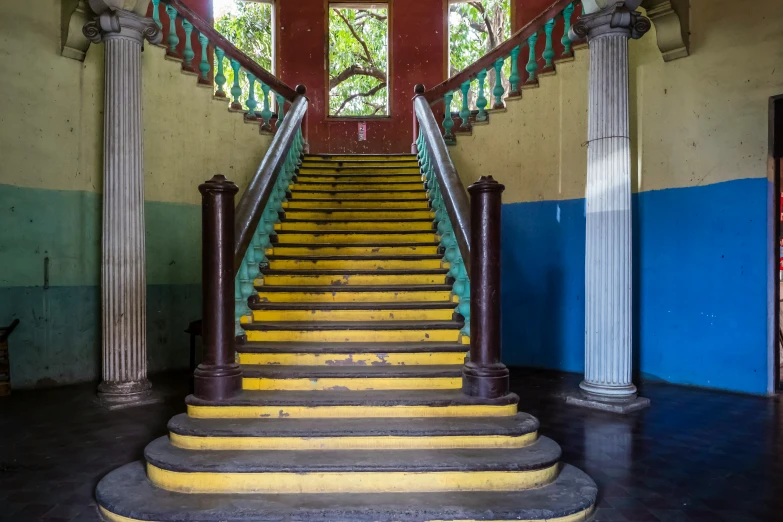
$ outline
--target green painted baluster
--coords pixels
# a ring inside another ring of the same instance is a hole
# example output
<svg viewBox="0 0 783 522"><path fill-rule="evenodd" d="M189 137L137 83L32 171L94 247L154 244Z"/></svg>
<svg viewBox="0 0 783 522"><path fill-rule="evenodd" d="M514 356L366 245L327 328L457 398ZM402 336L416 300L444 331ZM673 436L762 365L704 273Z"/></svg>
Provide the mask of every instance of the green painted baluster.
<svg viewBox="0 0 783 522"><path fill-rule="evenodd" d="M160 19L159 12L159 8L160 0L152 0L152 1L153 6L152 17L154 21L158 26L158 27L162 29L162 23Z"/></svg>
<svg viewBox="0 0 783 522"><path fill-rule="evenodd" d="M546 44L542 56L546 62L542 71L549 71L554 69L553 60L555 56L552 39L552 34L555 23L555 17L545 24L545 30Z"/></svg>
<svg viewBox="0 0 783 522"><path fill-rule="evenodd" d="M214 96L225 98L226 94L223 88L226 81L223 68L223 60L225 56L225 52L221 49L215 46L215 55L217 59L217 71L215 75L215 82L217 85L217 90Z"/></svg>
<svg viewBox="0 0 783 522"><path fill-rule="evenodd" d="M573 56L572 43L569 36L569 32L571 27L571 17L575 8L573 3L570 3L564 10L562 14L564 21L564 33L561 42L564 48L560 58L565 58Z"/></svg>
<svg viewBox="0 0 783 522"><path fill-rule="evenodd" d="M444 132L444 137L447 141L449 140L453 140L454 136L452 130L455 124L452 116L451 109L451 105L453 98L453 92L449 92L444 95L445 112L443 124Z"/></svg>
<svg viewBox="0 0 783 522"><path fill-rule="evenodd" d="M271 118L273 114L270 108L269 95L271 88L267 85L261 81L261 87L263 95L263 107L261 112L261 116L264 122L262 126L263 130L271 131Z"/></svg>
<svg viewBox="0 0 783 522"><path fill-rule="evenodd" d="M470 115L469 102L468 98L470 87L470 79L461 85L462 99L462 107L459 114L461 119L461 123L460 128L470 129L470 123L469 119Z"/></svg>
<svg viewBox="0 0 783 522"><path fill-rule="evenodd" d="M488 103L484 93L485 82L487 75L486 68L477 74L478 84L478 92L477 97L476 104L478 111L476 121L487 121L487 114L485 109Z"/></svg>
<svg viewBox="0 0 783 522"><path fill-rule="evenodd" d="M230 63L233 70L234 80L233 84L230 90L231 94L233 98L231 106L231 109L242 110L242 106L239 98L242 94L242 90L239 83L239 74L241 66L237 60L231 58Z"/></svg>
<svg viewBox="0 0 783 522"><path fill-rule="evenodd" d="M276 128L280 128L284 118L284 109L285 99L282 95L278 94L276 95L277 111L278 109Z"/></svg>
<svg viewBox="0 0 783 522"><path fill-rule="evenodd" d="M249 91L248 98L246 101L246 105L248 108L247 117L250 119L256 119L255 110L257 106L257 102L255 98L255 85L256 77L252 74L246 71L246 75L249 83Z"/></svg>
<svg viewBox="0 0 783 522"><path fill-rule="evenodd" d="M538 82L536 75L536 71L538 70L538 65L536 61L535 50L536 43L538 38L538 33L536 32L531 35L528 39L529 53L529 60L525 68L529 75L528 79L526 83L529 84L537 84Z"/></svg>
<svg viewBox="0 0 783 522"><path fill-rule="evenodd" d="M175 8L167 4L165 8L167 14L169 18L169 33L167 38L167 42L169 45L169 49L167 50L167 54L174 57L178 57L176 50L179 40L176 31L176 20L178 12Z"/></svg>
<svg viewBox="0 0 783 522"><path fill-rule="evenodd" d="M191 71L195 71L192 64L192 61L195 56L191 43L191 36L193 29L192 23L183 18L182 25L185 35L185 46L183 54L183 68Z"/></svg>
<svg viewBox="0 0 783 522"><path fill-rule="evenodd" d="M201 47L201 59L199 67L200 73L201 73L200 80L203 83L208 83L208 74L210 66L208 60L208 47L209 41L207 37L203 34L199 33L198 39L200 43Z"/></svg>
<svg viewBox="0 0 783 522"><path fill-rule="evenodd" d="M521 51L521 46L515 46L510 53L511 61L511 72L509 77L510 87L509 96L519 96L521 91L519 86L520 78L518 66L518 58Z"/></svg>
<svg viewBox="0 0 783 522"><path fill-rule="evenodd" d="M241 317L250 312L247 301L242 299L241 282L238 274L235 278L235 336L244 336L245 332L241 325Z"/></svg>
<svg viewBox="0 0 783 522"><path fill-rule="evenodd" d="M505 107L503 101L503 96L505 92L502 82L502 68L504 63L504 59L499 59L494 63L495 77L495 85L493 89L493 94L495 98L495 102L493 108L497 109L501 109Z"/></svg>

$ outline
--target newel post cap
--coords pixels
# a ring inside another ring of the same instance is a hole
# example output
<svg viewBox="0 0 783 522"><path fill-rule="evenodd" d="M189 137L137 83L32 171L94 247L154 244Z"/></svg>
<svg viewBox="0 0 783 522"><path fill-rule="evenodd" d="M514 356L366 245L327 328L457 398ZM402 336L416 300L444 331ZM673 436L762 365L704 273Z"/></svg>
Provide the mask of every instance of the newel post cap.
<svg viewBox="0 0 783 522"><path fill-rule="evenodd" d="M232 195L236 194L239 190L236 184L229 180L223 174L217 174L207 181L198 186L199 192L203 195L207 195L223 193L228 193Z"/></svg>
<svg viewBox="0 0 783 522"><path fill-rule="evenodd" d="M469 194L474 194L490 192L501 193L505 190L505 186L498 182L491 176L482 176L475 182L468 187Z"/></svg>

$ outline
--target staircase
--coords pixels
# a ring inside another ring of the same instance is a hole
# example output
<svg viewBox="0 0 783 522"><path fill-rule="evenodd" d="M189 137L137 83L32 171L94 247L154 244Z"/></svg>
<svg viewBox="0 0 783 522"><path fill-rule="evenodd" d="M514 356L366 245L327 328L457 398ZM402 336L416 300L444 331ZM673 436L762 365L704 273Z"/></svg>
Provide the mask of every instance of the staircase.
<svg viewBox="0 0 783 522"><path fill-rule="evenodd" d="M469 345L451 288L451 283L415 155L352 156L348 155L305 155L276 230L276 239L266 251L268 262L255 282L257 294L249 299L253 319L242 318L247 341L236 345L243 376L243 393L223 401L208 401L189 396L186 412L169 421L170 436L153 441L145 450L146 465L132 462L103 478L96 493L102 515L110 521L308 521L542 520L568 522L590 520L597 491L592 480L576 468L560 463L560 446L538 433L538 420L517 410L518 396L510 394L498 399L482 399L462 394L462 368Z"/></svg>

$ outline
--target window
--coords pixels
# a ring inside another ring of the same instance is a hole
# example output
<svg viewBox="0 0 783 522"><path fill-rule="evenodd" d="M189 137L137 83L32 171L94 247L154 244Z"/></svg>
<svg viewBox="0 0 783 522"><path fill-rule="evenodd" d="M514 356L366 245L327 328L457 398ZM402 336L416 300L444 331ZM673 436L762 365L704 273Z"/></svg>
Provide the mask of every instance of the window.
<svg viewBox="0 0 783 522"><path fill-rule="evenodd" d="M333 3L329 5L329 65L328 70L329 92L328 103L330 116L335 117L366 116L387 116L389 111L387 79L388 67L388 8L387 4L356 2L349 3Z"/></svg>
<svg viewBox="0 0 783 522"><path fill-rule="evenodd" d="M481 57L504 41L511 35L510 14L510 0L450 0L448 17L449 57L449 76L452 76L475 62ZM507 59L501 75L502 81L508 92L508 77L510 73L510 63ZM489 69L485 89L491 90L495 82L495 71ZM461 107L462 101L461 91L454 92L452 109ZM475 109L476 94L473 85L469 94L469 106Z"/></svg>

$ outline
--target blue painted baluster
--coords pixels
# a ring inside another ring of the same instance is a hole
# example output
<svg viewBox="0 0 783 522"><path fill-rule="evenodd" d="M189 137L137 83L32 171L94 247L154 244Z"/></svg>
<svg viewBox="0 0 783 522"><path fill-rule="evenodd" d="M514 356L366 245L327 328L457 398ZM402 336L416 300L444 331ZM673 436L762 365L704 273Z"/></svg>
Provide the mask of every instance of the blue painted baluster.
<svg viewBox="0 0 783 522"><path fill-rule="evenodd" d="M233 77L234 79L233 84L230 90L233 99L231 104L231 108L237 110L242 110L242 105L239 99L242 93L239 81L239 74L241 66L237 60L231 58L230 63L233 70Z"/></svg>
<svg viewBox="0 0 783 522"><path fill-rule="evenodd" d="M561 42L564 48L560 58L567 58L573 56L572 43L569 36L569 31L571 27L571 18L575 7L573 3L570 3L564 10L562 14L564 21L564 33Z"/></svg>
<svg viewBox="0 0 783 522"><path fill-rule="evenodd" d="M200 77L199 79L200 83L209 83L208 73L210 68L208 60L208 47L209 41L206 35L199 33L198 37L201 47L201 58L199 67L200 73Z"/></svg>
<svg viewBox="0 0 783 522"><path fill-rule="evenodd" d="M282 124L284 117L284 109L285 99L282 95L278 94L276 95L277 111L278 109L276 128L279 129Z"/></svg>
<svg viewBox="0 0 783 522"><path fill-rule="evenodd" d="M256 77L252 74L246 71L246 75L249 83L249 90L248 99L246 100L246 104L248 108L247 117L249 119L256 119L255 109L257 106L257 102L255 98L255 85Z"/></svg>
<svg viewBox="0 0 783 522"><path fill-rule="evenodd" d="M555 23L555 17L545 24L545 48L542 54L542 56L545 62L542 72L547 72L553 70L554 68L553 60L555 56L552 39L552 34Z"/></svg>
<svg viewBox="0 0 783 522"><path fill-rule="evenodd" d="M161 20L160 21L159 8L160 0L152 0L153 8L152 13L152 17L154 21L158 26L161 30L163 26Z"/></svg>
<svg viewBox="0 0 783 522"><path fill-rule="evenodd" d="M217 59L217 71L215 75L215 82L217 85L217 91L215 92L215 96L225 98L226 94L223 88L226 81L223 68L223 61L225 56L225 52L221 49L215 46L215 55Z"/></svg>
<svg viewBox="0 0 783 522"><path fill-rule="evenodd" d="M263 107L261 112L261 116L263 120L262 129L268 131L272 131L271 124L271 118L273 114L270 108L269 94L271 89L270 86L266 85L265 83L261 82L261 87L263 95Z"/></svg>
<svg viewBox="0 0 783 522"><path fill-rule="evenodd" d="M537 31L528 38L529 54L529 59L527 64L525 68L529 75L528 79L526 84L537 84L538 82L536 75L538 69L538 65L536 60L535 51L536 44L538 37Z"/></svg>
<svg viewBox="0 0 783 522"><path fill-rule="evenodd" d="M183 53L183 68L189 71L196 72L191 62L195 56L195 54L192 48L191 36L193 29L192 24L187 20L183 18L182 25L185 35L185 45Z"/></svg>
<svg viewBox="0 0 783 522"><path fill-rule="evenodd" d="M451 110L451 105L453 98L453 92L449 92L444 95L445 112L443 124L444 132L444 138L447 140L452 139L453 141L454 136L452 130L455 124L453 120Z"/></svg>
<svg viewBox="0 0 783 522"><path fill-rule="evenodd" d="M495 109L503 109L505 106L503 102L503 96L505 93L505 89L502 83L502 68L504 63L504 59L499 59L494 63L495 77L495 84L493 89L493 93L495 100L493 107Z"/></svg>
<svg viewBox="0 0 783 522"><path fill-rule="evenodd" d="M476 117L476 121L487 121L487 114L485 110L488 103L484 91L487 74L486 68L477 74L478 86L478 91L476 103L478 113Z"/></svg>
<svg viewBox="0 0 783 522"><path fill-rule="evenodd" d="M521 94L520 81L521 80L518 67L518 58L521 51L521 46L515 46L510 53L511 65L511 70L509 80L510 85L509 96L518 96Z"/></svg>
<svg viewBox="0 0 783 522"><path fill-rule="evenodd" d="M461 123L460 128L469 129L470 127L470 116L469 101L470 79L461 85L462 101L462 107L459 114L461 119Z"/></svg>
<svg viewBox="0 0 783 522"><path fill-rule="evenodd" d="M178 58L179 56L176 50L177 46L179 43L179 39L176 32L176 20L178 12L175 8L167 4L165 9L170 21L169 26L169 33L167 39L168 46L167 55Z"/></svg>

